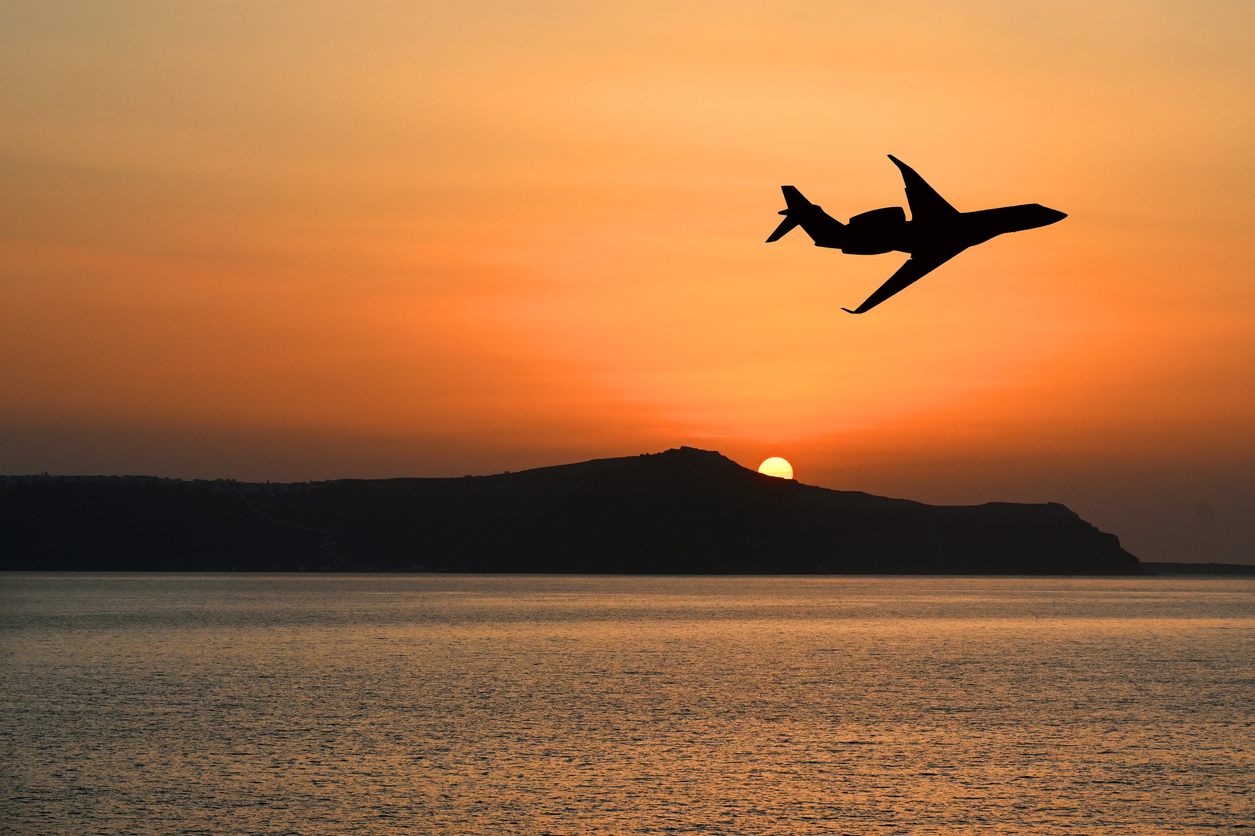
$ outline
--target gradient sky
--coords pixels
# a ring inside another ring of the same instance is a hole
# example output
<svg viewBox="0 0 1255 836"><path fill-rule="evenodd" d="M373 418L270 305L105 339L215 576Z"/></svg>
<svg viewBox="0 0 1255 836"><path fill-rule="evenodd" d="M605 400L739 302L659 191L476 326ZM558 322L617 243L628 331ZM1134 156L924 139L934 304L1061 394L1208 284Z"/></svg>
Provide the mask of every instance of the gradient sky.
<svg viewBox="0 0 1255 836"><path fill-rule="evenodd" d="M937 502L1062 501L1146 560L1255 561L1255 10L1253 2L852 3L632 2L72 2L18 0L0 8L0 473L122 473L280 480L488 473L681 446L715 449L752 468L769 455L787 457L801 482ZM962 211L1035 201L1070 214L1061 224L995 239L960 256L866 316L846 315L900 265L905 255L851 256L815 248L800 230L767 246L788 183L838 218L906 202L892 152Z"/></svg>

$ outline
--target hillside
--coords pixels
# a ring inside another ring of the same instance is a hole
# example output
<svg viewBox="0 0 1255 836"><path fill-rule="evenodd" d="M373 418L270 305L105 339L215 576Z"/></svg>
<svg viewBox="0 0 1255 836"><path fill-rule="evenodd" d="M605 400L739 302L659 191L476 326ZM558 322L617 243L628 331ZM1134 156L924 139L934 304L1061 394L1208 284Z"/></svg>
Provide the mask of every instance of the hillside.
<svg viewBox="0 0 1255 836"><path fill-rule="evenodd" d="M691 574L898 573L997 574L1139 574L1144 571L1113 535L1101 532L1062 505L993 503L976 506L935 506L855 492L830 490L757 474L714 452L682 448L651 455L601 460L490 476L434 479L345 480L290 484L184 481L137 477L7 477L0 488L0 568L11 570L222 571L409 571Z"/></svg>

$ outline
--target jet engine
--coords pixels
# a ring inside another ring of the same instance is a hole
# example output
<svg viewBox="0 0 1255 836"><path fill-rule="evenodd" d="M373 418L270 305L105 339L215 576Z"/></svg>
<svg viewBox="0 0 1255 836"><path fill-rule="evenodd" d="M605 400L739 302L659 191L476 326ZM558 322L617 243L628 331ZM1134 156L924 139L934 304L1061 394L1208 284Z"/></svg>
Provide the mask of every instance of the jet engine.
<svg viewBox="0 0 1255 836"><path fill-rule="evenodd" d="M878 254L888 252L898 248L904 239L906 221L905 212L902 207L887 207L860 214L849 219L845 232L845 239L841 251L848 254Z"/></svg>

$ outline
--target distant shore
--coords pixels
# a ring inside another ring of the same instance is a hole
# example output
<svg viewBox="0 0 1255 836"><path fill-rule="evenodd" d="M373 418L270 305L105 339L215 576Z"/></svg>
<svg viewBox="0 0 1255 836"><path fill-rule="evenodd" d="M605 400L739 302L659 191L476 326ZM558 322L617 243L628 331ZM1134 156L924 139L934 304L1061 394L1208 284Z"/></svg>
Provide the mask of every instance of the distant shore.
<svg viewBox="0 0 1255 836"><path fill-rule="evenodd" d="M359 480L288 484L182 481L131 477L90 478L42 477L0 479L0 570L122 571L401 572L666 575L1147 575L1114 534L1101 531L1061 504L990 503L974 506L935 506L852 491L831 490L756 473L715 452L688 448L479 477Z"/></svg>
<svg viewBox="0 0 1255 836"><path fill-rule="evenodd" d="M1142 562L1141 566L1152 574L1163 575L1255 576L1255 565L1251 564L1152 562Z"/></svg>

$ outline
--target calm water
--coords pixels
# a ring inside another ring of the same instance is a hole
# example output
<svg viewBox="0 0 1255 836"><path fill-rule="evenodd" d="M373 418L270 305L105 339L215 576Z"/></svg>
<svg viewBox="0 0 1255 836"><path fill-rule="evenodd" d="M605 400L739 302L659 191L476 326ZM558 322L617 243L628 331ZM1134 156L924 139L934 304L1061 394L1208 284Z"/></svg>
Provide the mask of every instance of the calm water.
<svg viewBox="0 0 1255 836"><path fill-rule="evenodd" d="M1255 802L1255 582L1244 579L629 578L443 576L0 575L0 833L592 834L1255 833Z"/></svg>

